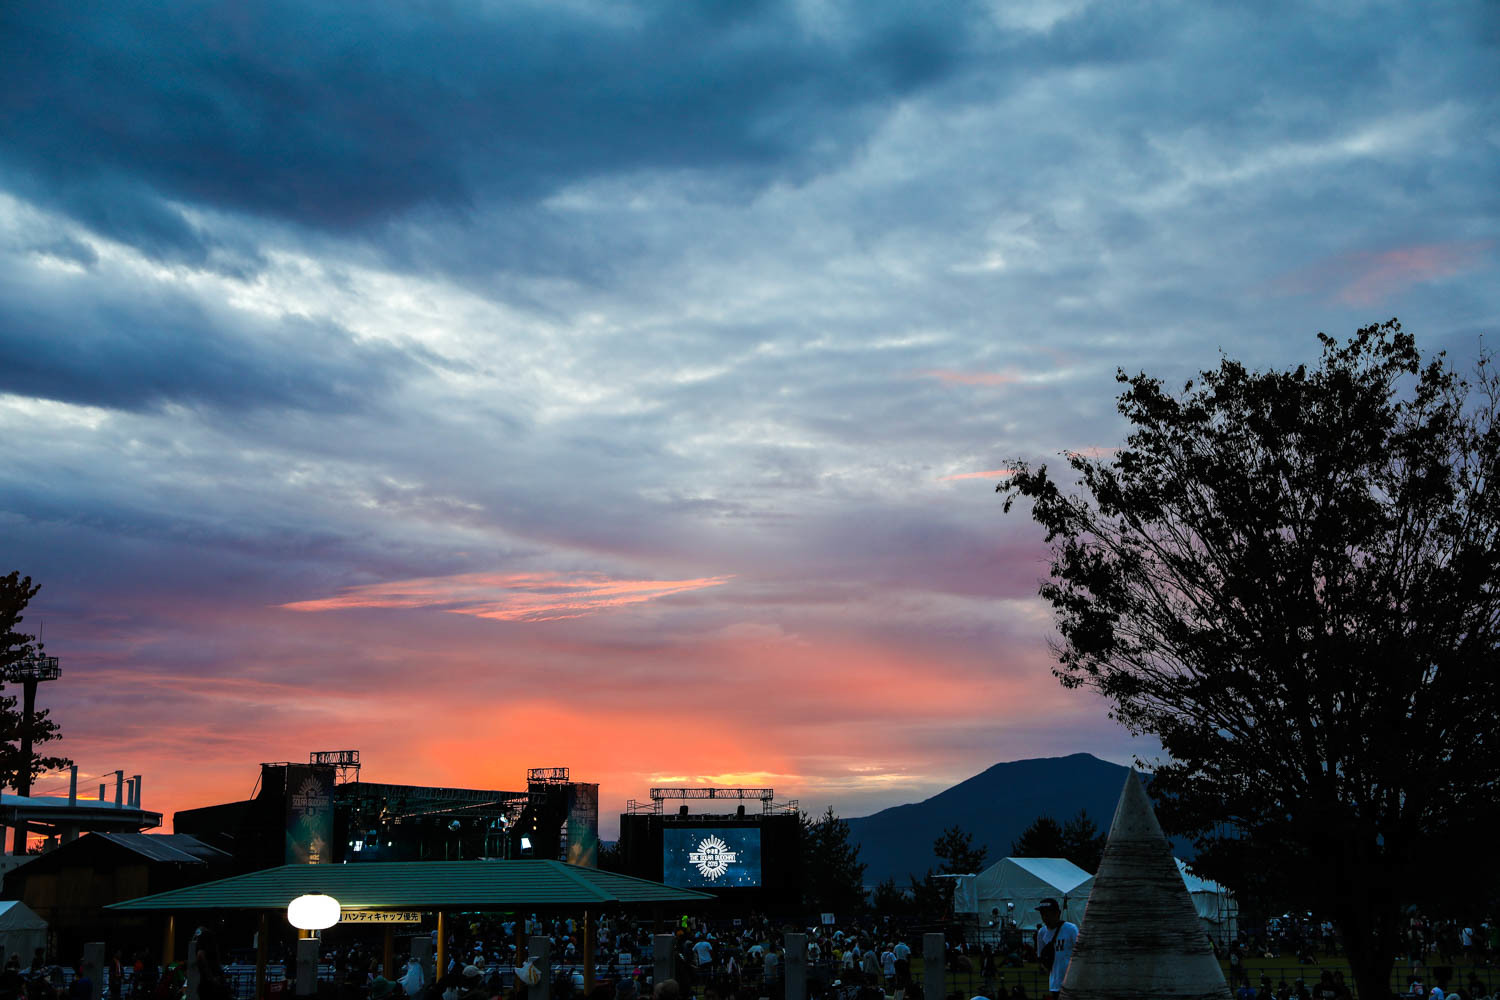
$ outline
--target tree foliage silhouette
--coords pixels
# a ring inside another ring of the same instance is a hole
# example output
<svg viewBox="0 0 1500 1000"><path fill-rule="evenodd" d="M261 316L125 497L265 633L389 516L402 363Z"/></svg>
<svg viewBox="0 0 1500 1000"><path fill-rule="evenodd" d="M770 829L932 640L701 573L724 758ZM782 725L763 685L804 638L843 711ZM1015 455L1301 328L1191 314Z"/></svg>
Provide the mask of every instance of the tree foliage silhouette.
<svg viewBox="0 0 1500 1000"><path fill-rule="evenodd" d="M863 878L867 866L859 860L859 844L851 842L849 825L837 816L831 805L816 822L805 812L800 813L803 833L803 872L805 903L821 912L849 914L863 909L865 902Z"/></svg>
<svg viewBox="0 0 1500 1000"><path fill-rule="evenodd" d="M1050 815L1043 815L1036 818L1011 845L1011 856L1021 858L1051 858L1064 856L1065 843L1062 826Z"/></svg>
<svg viewBox="0 0 1500 1000"><path fill-rule="evenodd" d="M1062 856L1090 874L1096 874L1108 836L1101 832L1084 808L1079 813L1065 824L1062 830L1063 850Z"/></svg>
<svg viewBox="0 0 1500 1000"><path fill-rule="evenodd" d="M985 845L974 846L972 834L963 830L956 824L945 829L934 842L933 850L940 863L938 871L947 874L971 874L980 872L985 866L988 849Z"/></svg>
<svg viewBox="0 0 1500 1000"><path fill-rule="evenodd" d="M1078 489L1064 492L1044 467L1012 462L1016 474L999 486L1007 509L1024 497L1051 546L1050 578L1041 584L1061 634L1054 673L1066 687L1091 687L1112 702L1112 715L1134 733L1153 735L1166 751L1150 785L1164 826L1197 841L1196 871L1233 886L1253 873L1261 888L1290 904L1333 909L1362 998L1387 996L1403 905L1427 901L1454 884L1452 866L1461 858L1469 885L1494 874L1495 852L1489 848L1500 804L1500 558L1500 431L1494 422L1500 386L1487 357L1479 361L1471 386L1440 355L1423 359L1412 337L1395 321L1362 329L1343 345L1322 334L1319 366L1255 372L1228 358L1174 395L1156 377L1120 374L1119 411L1132 426L1125 448L1107 460L1068 455Z"/></svg>

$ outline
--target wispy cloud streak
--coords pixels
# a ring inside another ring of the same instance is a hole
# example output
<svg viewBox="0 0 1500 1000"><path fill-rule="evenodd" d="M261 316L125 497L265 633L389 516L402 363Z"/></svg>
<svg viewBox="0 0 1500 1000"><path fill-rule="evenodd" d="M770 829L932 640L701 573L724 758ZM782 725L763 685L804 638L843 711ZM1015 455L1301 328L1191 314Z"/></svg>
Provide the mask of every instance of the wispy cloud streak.
<svg viewBox="0 0 1500 1000"><path fill-rule="evenodd" d="M287 603L280 607L302 613L374 608L391 609L437 608L455 613L502 621L539 622L575 618L611 609L725 584L731 577L721 576L679 580L635 580L613 579L597 574L527 573L500 574L478 573L444 577L430 577L351 587L332 597Z"/></svg>

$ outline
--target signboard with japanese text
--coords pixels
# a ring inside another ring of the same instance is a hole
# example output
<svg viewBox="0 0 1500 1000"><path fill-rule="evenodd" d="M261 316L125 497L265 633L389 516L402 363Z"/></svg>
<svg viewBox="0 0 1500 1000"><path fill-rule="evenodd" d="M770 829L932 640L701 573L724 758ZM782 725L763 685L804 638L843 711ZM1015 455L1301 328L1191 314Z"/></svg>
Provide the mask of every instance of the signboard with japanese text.
<svg viewBox="0 0 1500 1000"><path fill-rule="evenodd" d="M418 911L398 911L354 910L344 909L341 914L340 923L347 924L420 924L422 920L422 913Z"/></svg>

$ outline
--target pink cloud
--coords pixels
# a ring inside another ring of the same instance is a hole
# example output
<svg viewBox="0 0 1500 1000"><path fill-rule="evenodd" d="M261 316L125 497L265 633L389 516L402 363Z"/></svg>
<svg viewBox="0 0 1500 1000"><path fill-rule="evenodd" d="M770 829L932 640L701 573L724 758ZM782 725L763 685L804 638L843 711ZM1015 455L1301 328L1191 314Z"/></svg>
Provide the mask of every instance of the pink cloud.
<svg viewBox="0 0 1500 1000"><path fill-rule="evenodd" d="M1455 274L1470 268L1491 244L1487 242L1404 246L1381 253L1356 255L1355 262L1359 273L1340 290L1339 300L1352 305L1372 305L1387 295L1413 285Z"/></svg>
<svg viewBox="0 0 1500 1000"><path fill-rule="evenodd" d="M1023 380L1018 376L1010 373L978 373L938 369L923 371L917 374L926 377L934 378L949 384L977 386L995 386L1015 384Z"/></svg>
<svg viewBox="0 0 1500 1000"><path fill-rule="evenodd" d="M435 607L454 613L495 620L537 622L579 617L611 608L647 602L664 596L723 585L731 577L721 576L681 580L616 580L597 574L527 573L501 574L479 573L442 577L427 577L347 588L337 596L283 604L282 608L306 613L363 608L405 609Z"/></svg>
<svg viewBox="0 0 1500 1000"><path fill-rule="evenodd" d="M992 470L962 473L938 477L939 482L962 480L1003 478L1014 474L1014 469L1002 468Z"/></svg>
<svg viewBox="0 0 1500 1000"><path fill-rule="evenodd" d="M1390 295L1416 285L1461 273L1476 266L1493 245L1493 241L1458 241L1443 243L1416 244L1379 251L1360 251L1343 254L1307 268L1284 276L1276 282L1276 287L1285 292L1300 294L1331 292L1331 297L1346 304L1361 307L1374 305Z"/></svg>

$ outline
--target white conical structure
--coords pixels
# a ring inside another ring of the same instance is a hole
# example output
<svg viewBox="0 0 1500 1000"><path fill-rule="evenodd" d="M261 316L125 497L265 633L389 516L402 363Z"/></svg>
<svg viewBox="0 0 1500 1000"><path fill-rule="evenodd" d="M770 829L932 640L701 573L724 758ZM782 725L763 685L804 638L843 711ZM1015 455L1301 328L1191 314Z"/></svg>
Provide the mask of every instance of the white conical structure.
<svg viewBox="0 0 1500 1000"><path fill-rule="evenodd" d="M1231 1000L1229 988L1137 773L1132 769L1122 792L1060 995L1063 1000L1155 1000Z"/></svg>

